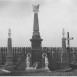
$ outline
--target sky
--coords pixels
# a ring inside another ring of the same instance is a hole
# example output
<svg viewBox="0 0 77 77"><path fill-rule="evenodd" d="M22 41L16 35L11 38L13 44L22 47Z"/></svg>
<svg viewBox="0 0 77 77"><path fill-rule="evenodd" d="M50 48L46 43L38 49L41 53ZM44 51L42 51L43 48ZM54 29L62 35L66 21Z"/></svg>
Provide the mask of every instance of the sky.
<svg viewBox="0 0 77 77"><path fill-rule="evenodd" d="M74 37L74 39L70 41L70 46L75 47L77 47L77 41L76 43L77 39L77 0L0 0L0 47L4 47L7 46L8 32L9 27L11 29L12 45L14 47L30 47L31 45L30 39L32 38L33 30L33 26L34 16L32 4L38 4L38 3L40 4L38 16L39 20L39 25L41 38L43 39L42 44L43 47L61 47L62 45L62 31L64 27L65 31L65 37L67 37L67 32L71 33L70 34L70 37Z"/></svg>

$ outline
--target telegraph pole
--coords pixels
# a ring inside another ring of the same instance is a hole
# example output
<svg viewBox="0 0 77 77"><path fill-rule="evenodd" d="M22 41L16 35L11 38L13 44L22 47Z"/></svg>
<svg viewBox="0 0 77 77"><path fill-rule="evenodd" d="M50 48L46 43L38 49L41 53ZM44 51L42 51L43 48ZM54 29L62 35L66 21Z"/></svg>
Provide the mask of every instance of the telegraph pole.
<svg viewBox="0 0 77 77"><path fill-rule="evenodd" d="M73 37L69 37L69 32L67 32L67 40L66 38L67 42L67 51L69 54L69 66L70 64L70 40L71 40L75 39Z"/></svg>

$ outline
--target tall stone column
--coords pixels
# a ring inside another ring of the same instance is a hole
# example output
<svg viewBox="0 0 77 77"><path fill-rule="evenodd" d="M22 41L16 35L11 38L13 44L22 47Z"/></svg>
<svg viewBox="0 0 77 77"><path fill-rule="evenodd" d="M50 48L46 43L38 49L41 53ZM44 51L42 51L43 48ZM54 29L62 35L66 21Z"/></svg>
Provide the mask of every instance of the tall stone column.
<svg viewBox="0 0 77 77"><path fill-rule="evenodd" d="M62 42L62 46L61 59L61 68L69 68L69 54L66 47L66 43L65 32L63 28L63 33Z"/></svg>
<svg viewBox="0 0 77 77"><path fill-rule="evenodd" d="M5 68L6 70L13 71L13 58L12 45L11 33L11 29L9 29L8 36L8 41L7 50L7 54L6 59Z"/></svg>
<svg viewBox="0 0 77 77"><path fill-rule="evenodd" d="M42 64L42 47L41 49L42 45L41 44L42 40L40 35L39 28L38 15L39 8L39 4L37 5L33 5L34 18L34 22L33 33L32 39L30 39L31 43L31 53L32 65L37 62L39 67L40 67L40 64Z"/></svg>

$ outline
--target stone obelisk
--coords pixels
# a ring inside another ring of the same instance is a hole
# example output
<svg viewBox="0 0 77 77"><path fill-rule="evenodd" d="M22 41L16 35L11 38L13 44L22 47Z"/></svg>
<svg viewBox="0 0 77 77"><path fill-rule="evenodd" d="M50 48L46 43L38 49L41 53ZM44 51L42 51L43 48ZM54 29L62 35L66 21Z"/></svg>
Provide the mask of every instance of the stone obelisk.
<svg viewBox="0 0 77 77"><path fill-rule="evenodd" d="M41 43L42 41L39 30L39 26L38 15L39 8L39 4L37 5L33 5L34 19L33 33L32 39L30 39L31 43L31 53L32 65L37 62L38 63L42 63L42 48L40 47L42 47Z"/></svg>
<svg viewBox="0 0 77 77"><path fill-rule="evenodd" d="M5 68L6 70L13 71L13 58L12 45L11 33L11 29L9 29L8 36L8 41L7 50L7 54L6 59Z"/></svg>
<svg viewBox="0 0 77 77"><path fill-rule="evenodd" d="M63 34L62 41L62 48L61 57L61 61L62 67L60 68L69 68L69 53L67 52L66 43L65 32L63 28L63 31L62 36Z"/></svg>

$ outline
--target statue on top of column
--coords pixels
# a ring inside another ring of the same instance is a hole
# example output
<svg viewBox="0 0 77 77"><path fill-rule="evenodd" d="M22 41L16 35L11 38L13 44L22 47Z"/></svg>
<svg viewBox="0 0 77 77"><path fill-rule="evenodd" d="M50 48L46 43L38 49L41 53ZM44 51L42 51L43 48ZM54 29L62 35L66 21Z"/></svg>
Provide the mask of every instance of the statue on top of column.
<svg viewBox="0 0 77 77"><path fill-rule="evenodd" d="M11 37L11 29L9 28L8 36Z"/></svg>
<svg viewBox="0 0 77 77"><path fill-rule="evenodd" d="M39 10L39 4L37 5L33 5L33 9L34 13L37 13Z"/></svg>
<svg viewBox="0 0 77 77"><path fill-rule="evenodd" d="M65 31L63 27L63 32L62 33L64 39L65 36Z"/></svg>

